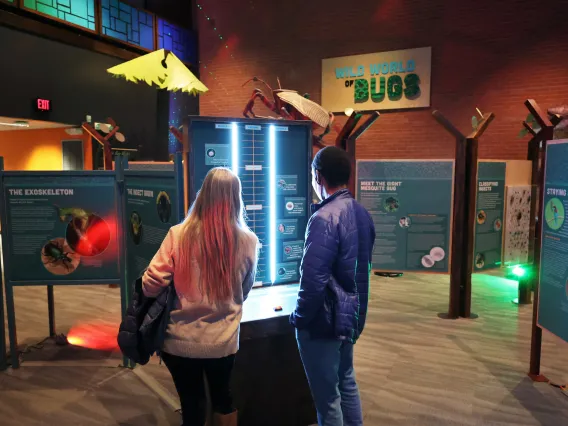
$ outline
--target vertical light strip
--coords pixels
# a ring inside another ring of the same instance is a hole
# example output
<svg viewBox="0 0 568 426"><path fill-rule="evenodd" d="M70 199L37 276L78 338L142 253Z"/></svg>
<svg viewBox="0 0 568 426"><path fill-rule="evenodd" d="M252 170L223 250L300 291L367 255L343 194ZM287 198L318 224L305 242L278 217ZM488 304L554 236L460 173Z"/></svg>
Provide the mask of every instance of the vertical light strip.
<svg viewBox="0 0 568 426"><path fill-rule="evenodd" d="M231 136L231 144L232 154L231 163L232 163L231 167L233 172L238 176L239 174L239 147L238 130L237 123L232 123Z"/></svg>
<svg viewBox="0 0 568 426"><path fill-rule="evenodd" d="M269 211L269 221L270 227L269 236L270 240L269 251L270 277L271 283L276 282L276 230L277 226L276 219L277 206L276 199L276 190L277 186L276 179L276 133L274 125L269 125L269 191L270 193L269 198L270 202Z"/></svg>

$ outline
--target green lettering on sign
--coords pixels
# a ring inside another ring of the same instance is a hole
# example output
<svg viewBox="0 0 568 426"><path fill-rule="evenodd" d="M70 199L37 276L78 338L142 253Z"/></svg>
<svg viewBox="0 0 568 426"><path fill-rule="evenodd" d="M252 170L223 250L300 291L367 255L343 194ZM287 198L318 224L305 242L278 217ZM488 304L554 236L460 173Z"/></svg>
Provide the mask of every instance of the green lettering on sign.
<svg viewBox="0 0 568 426"><path fill-rule="evenodd" d="M420 79L418 75L413 73L406 75L404 80L405 86L404 93L406 97L410 99L414 99L420 96Z"/></svg>
<svg viewBox="0 0 568 426"><path fill-rule="evenodd" d="M367 79L356 79L354 83L354 103L363 103L368 101L369 97L369 85Z"/></svg>
<svg viewBox="0 0 568 426"><path fill-rule="evenodd" d="M403 90L403 85L402 78L398 75L393 75L389 77L387 84L387 89L389 100L394 101L400 100L402 96Z"/></svg>
<svg viewBox="0 0 568 426"><path fill-rule="evenodd" d="M384 100L385 96L385 79L384 77L380 77L380 89L378 93L376 90L376 78L371 78L371 98L373 102L381 102Z"/></svg>

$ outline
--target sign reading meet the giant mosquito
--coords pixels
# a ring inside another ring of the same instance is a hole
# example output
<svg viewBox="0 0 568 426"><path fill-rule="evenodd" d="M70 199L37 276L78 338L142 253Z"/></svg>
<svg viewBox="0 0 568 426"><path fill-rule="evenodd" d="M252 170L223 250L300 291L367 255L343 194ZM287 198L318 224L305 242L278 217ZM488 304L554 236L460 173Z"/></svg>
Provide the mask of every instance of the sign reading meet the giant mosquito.
<svg viewBox="0 0 568 426"><path fill-rule="evenodd" d="M362 111L369 110L384 110L422 108L430 106L431 54L431 47L420 48L326 59L322 60L322 106L332 112L342 112L349 108Z"/></svg>

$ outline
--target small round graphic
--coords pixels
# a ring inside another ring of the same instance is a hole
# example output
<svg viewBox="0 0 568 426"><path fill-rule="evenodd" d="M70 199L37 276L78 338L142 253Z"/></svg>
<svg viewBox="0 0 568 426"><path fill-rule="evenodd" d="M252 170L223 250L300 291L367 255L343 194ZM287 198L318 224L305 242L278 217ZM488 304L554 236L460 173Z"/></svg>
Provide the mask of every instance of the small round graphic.
<svg viewBox="0 0 568 426"><path fill-rule="evenodd" d="M559 230L562 226L564 222L565 216L565 210L563 204L561 200L557 198L551 198L547 203L545 207L545 211L544 215L546 224L550 229L555 231Z"/></svg>
<svg viewBox="0 0 568 426"><path fill-rule="evenodd" d="M208 149L207 152L207 156L211 158L215 157L216 153L214 149Z"/></svg>
<svg viewBox="0 0 568 426"><path fill-rule="evenodd" d="M487 216L485 212L486 211L480 210L477 215L477 223L481 225L485 223Z"/></svg>
<svg viewBox="0 0 568 426"><path fill-rule="evenodd" d="M161 222L164 223L168 223L171 217L171 201L169 196L167 192L161 191L156 198L157 212Z"/></svg>
<svg viewBox="0 0 568 426"><path fill-rule="evenodd" d="M279 232L283 234L285 233L286 229L285 225L283 224L279 224L278 229Z"/></svg>
<svg viewBox="0 0 568 426"><path fill-rule="evenodd" d="M485 263L485 257L483 253L477 253L475 259L475 267L478 269L480 269L484 267Z"/></svg>
<svg viewBox="0 0 568 426"><path fill-rule="evenodd" d="M397 198L390 196L384 202L384 207L385 211L390 212L396 212L399 208L399 201Z"/></svg>
<svg viewBox="0 0 568 426"><path fill-rule="evenodd" d="M289 246L285 246L284 248L284 252L288 255L292 252L292 248Z"/></svg>
<svg viewBox="0 0 568 426"><path fill-rule="evenodd" d="M278 269L278 275L281 276L285 275L286 271L286 269L282 267Z"/></svg>
<svg viewBox="0 0 568 426"><path fill-rule="evenodd" d="M500 218L496 218L493 224L493 227L494 231L498 232L501 231L502 227L502 222Z"/></svg>
<svg viewBox="0 0 568 426"><path fill-rule="evenodd" d="M80 255L89 257L99 255L107 248L110 243L111 233L108 224L101 217L91 214L84 218L77 217L71 220L67 226L66 233L66 240L72 250Z"/></svg>
<svg viewBox="0 0 568 426"><path fill-rule="evenodd" d="M411 219L408 217L403 217L399 219L399 226L404 229L406 229L410 227L411 225Z"/></svg>
<svg viewBox="0 0 568 426"><path fill-rule="evenodd" d="M278 187L282 189L286 187L286 181L284 179L280 179L278 182Z"/></svg>
<svg viewBox="0 0 568 426"><path fill-rule="evenodd" d="M422 265L426 268L430 268L434 266L435 262L430 255L426 255L422 257L421 261Z"/></svg>
<svg viewBox="0 0 568 426"><path fill-rule="evenodd" d="M41 259L43 264L47 271L54 275L67 275L75 271L80 262L80 255L72 251L64 238L57 238L47 242L43 247L41 251Z"/></svg>
<svg viewBox="0 0 568 426"><path fill-rule="evenodd" d="M442 261L445 257L445 252L443 248L439 247L435 247L431 249L430 254L431 259L436 262Z"/></svg>
<svg viewBox="0 0 568 426"><path fill-rule="evenodd" d="M129 228L129 232L132 239L135 245L139 245L141 241L142 237L143 231L142 219L138 212L134 211L130 217Z"/></svg>
<svg viewBox="0 0 568 426"><path fill-rule="evenodd" d="M288 202L287 202L285 206L287 211L292 211L294 208L294 203L290 201Z"/></svg>

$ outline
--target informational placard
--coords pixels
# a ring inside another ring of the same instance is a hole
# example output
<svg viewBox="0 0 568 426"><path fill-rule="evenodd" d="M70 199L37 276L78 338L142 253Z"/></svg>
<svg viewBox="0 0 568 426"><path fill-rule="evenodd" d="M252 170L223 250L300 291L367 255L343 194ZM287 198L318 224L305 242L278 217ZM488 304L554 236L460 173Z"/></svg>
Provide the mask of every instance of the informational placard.
<svg viewBox="0 0 568 426"><path fill-rule="evenodd" d="M4 244L4 260L6 267L6 280L14 285L49 283L65 284L72 282L76 284L120 280L118 240L118 226L115 175L94 172L59 175L55 173L42 173L27 174L6 172L4 178L5 216L3 220L3 237L8 239Z"/></svg>
<svg viewBox="0 0 568 426"><path fill-rule="evenodd" d="M357 199L371 213L376 229L376 238L373 256L373 269L383 271L397 271L448 272L449 266L451 213L452 209L453 161L398 161L358 160L357 165Z"/></svg>
<svg viewBox="0 0 568 426"><path fill-rule="evenodd" d="M532 189L530 185L524 185L520 186L507 186L506 191L506 218L504 236L503 264L510 265L524 264L528 262L529 251L530 218Z"/></svg>
<svg viewBox="0 0 568 426"><path fill-rule="evenodd" d="M568 211L568 140L548 141L546 153L545 180L543 195L543 217L541 218L542 236L540 267L538 317L538 325L568 342L568 221L566 221L566 211Z"/></svg>
<svg viewBox="0 0 568 426"><path fill-rule="evenodd" d="M322 106L330 112L344 112L347 107L357 110L385 110L430 107L431 54L431 47L359 55L326 59L322 60Z"/></svg>
<svg viewBox="0 0 568 426"><path fill-rule="evenodd" d="M476 204L475 238L474 251L474 270L479 271L499 267L502 262L502 252L505 186L506 170L506 162L479 161L478 166L478 178Z"/></svg>
<svg viewBox="0 0 568 426"><path fill-rule="evenodd" d="M125 213L127 238L126 236L128 280L136 279L139 275L149 264L151 260L160 247L171 226L178 224L181 220L178 213L178 184L174 172L126 171L125 176L126 204Z"/></svg>

